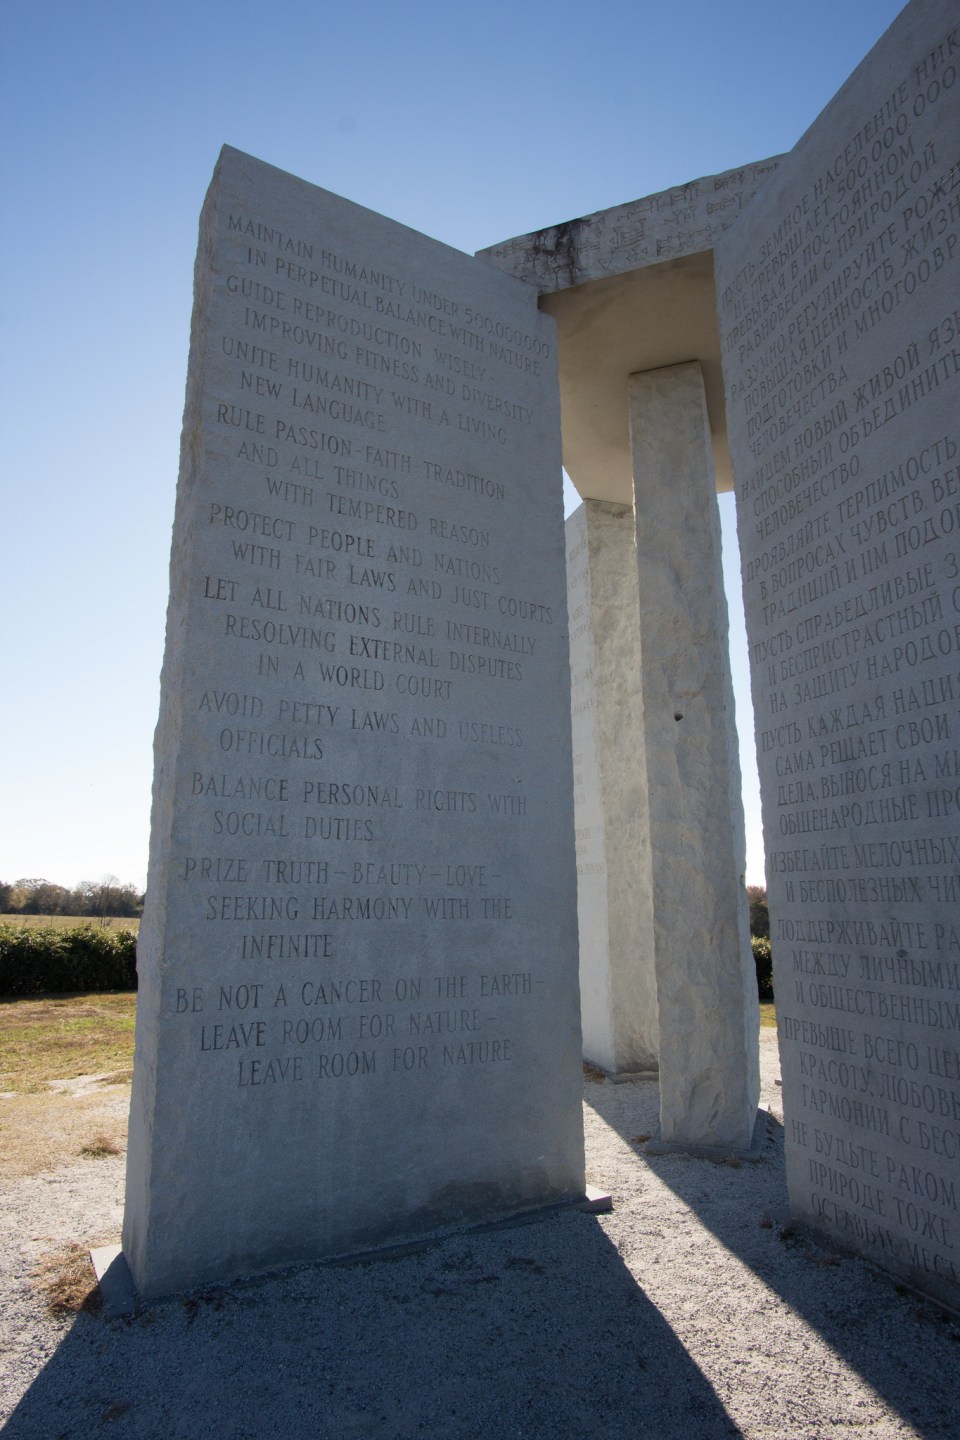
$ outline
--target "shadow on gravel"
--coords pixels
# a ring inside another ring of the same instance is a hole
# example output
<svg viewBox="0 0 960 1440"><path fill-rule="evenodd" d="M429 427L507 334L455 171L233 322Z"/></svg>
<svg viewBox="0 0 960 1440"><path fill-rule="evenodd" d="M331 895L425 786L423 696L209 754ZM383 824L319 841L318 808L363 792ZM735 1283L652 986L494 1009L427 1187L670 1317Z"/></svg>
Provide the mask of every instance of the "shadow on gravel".
<svg viewBox="0 0 960 1440"><path fill-rule="evenodd" d="M631 1145L639 1163L657 1175L732 1254L749 1267L927 1440L956 1440L960 1427L960 1324L859 1260L785 1224L788 1204L784 1159L783 1123L769 1116L762 1161L735 1167L687 1157L645 1155L636 1132L659 1133L659 1093L655 1083L624 1086L588 1085L587 1104Z"/></svg>
<svg viewBox="0 0 960 1440"><path fill-rule="evenodd" d="M11 1416L5 1439L83 1440L100 1433L143 1440L267 1440L271 1437L375 1437L386 1440L487 1440L492 1437L550 1440L601 1434L608 1440L709 1440L741 1435L703 1375L638 1286L593 1216L566 1210L530 1223L456 1236L401 1258L297 1270L250 1285L210 1290L154 1307L131 1321L79 1318Z"/></svg>

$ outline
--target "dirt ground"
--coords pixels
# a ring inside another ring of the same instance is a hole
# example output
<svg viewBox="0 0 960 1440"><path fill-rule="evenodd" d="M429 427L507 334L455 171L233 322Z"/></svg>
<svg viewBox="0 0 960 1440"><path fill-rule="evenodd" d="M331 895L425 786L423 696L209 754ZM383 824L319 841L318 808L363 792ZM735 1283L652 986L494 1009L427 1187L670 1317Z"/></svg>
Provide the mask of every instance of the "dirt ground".
<svg viewBox="0 0 960 1440"><path fill-rule="evenodd" d="M569 1440L600 1433L608 1440L955 1440L960 1432L960 1324L858 1260L784 1225L786 1199L775 1031L761 1033L763 1099L773 1107L760 1164L725 1165L688 1157L650 1155L641 1136L658 1134L657 1084L584 1083L588 1180L613 1194L609 1215L562 1210L525 1224L461 1233L389 1258L308 1266L245 1283L209 1287L123 1319L48 1310L50 1283L80 1301L88 1291L83 1246L117 1239L122 1215L124 1155L97 1148L97 1136L122 1140L129 1089L115 1077L72 1081L57 1092L0 1099L5 1177L0 1179L0 1415L5 1440L86 1440L101 1433L142 1440Z"/></svg>
<svg viewBox="0 0 960 1440"><path fill-rule="evenodd" d="M103 1149L101 1142L107 1139L119 1154L125 1149L130 1095L130 1071L123 1071L112 1074L57 1082L57 1088L37 1093L0 1096L0 1183L63 1167L85 1157L85 1149Z"/></svg>

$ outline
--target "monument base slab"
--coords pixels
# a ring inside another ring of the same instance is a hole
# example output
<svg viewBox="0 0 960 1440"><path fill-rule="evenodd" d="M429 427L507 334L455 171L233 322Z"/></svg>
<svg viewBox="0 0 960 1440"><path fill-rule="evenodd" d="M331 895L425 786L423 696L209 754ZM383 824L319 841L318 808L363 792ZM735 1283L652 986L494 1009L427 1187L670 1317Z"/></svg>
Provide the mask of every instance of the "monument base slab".
<svg viewBox="0 0 960 1440"><path fill-rule="evenodd" d="M133 1277L120 1245L94 1247L89 1253L102 1298L102 1313L105 1318L110 1319L136 1314L139 1307L139 1299Z"/></svg>
<svg viewBox="0 0 960 1440"><path fill-rule="evenodd" d="M679 1142L654 1141L644 1146L644 1153L659 1156L684 1156L723 1163L733 1160L743 1163L758 1163L762 1158L762 1152L767 1133L767 1122L769 1118L769 1107L763 1106L758 1109L749 1146L745 1149L728 1146L719 1147Z"/></svg>

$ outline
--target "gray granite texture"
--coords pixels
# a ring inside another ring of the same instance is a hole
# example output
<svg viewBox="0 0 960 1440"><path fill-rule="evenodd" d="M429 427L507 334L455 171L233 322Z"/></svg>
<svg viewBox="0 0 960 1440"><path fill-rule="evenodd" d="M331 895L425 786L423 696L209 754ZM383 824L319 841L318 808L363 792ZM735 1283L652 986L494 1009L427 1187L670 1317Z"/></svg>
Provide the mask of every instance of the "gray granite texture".
<svg viewBox="0 0 960 1440"><path fill-rule="evenodd" d="M717 247L716 265L758 742L786 1118L788 1180L795 1213L954 1306L960 1304L960 877L958 873L960 636L960 312L960 31L954 0L913 0Z"/></svg>
<svg viewBox="0 0 960 1440"><path fill-rule="evenodd" d="M745 847L739 763L729 663L728 619L721 572L720 530L703 382L699 364L691 363L631 376L629 394L633 454L645 777L649 819L652 910L658 1006L662 1138L668 1142L743 1150L750 1149L759 1094L757 993L744 885Z"/></svg>
<svg viewBox="0 0 960 1440"><path fill-rule="evenodd" d="M585 1058L613 1074L657 1069L659 1033L651 886L650 823L644 752L636 535L632 509L589 499L567 519L567 572L571 659L581 1010Z"/></svg>
<svg viewBox="0 0 960 1440"><path fill-rule="evenodd" d="M612 208L507 240L477 254L547 293L710 250L777 168L778 156L698 179Z"/></svg>
<svg viewBox="0 0 960 1440"><path fill-rule="evenodd" d="M141 932L138 1022L123 1249L146 1296L572 1198L583 1190L569 698L555 336L531 286L234 150L223 150L202 214L156 765L148 904Z"/></svg>

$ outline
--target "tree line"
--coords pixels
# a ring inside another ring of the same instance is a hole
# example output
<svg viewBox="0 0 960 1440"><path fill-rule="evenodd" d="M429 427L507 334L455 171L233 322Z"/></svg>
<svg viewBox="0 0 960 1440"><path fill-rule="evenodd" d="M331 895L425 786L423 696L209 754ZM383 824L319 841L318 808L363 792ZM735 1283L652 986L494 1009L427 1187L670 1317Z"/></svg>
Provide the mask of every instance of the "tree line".
<svg viewBox="0 0 960 1440"><path fill-rule="evenodd" d="M72 890L42 878L21 878L11 883L0 881L0 914L57 915L96 917L138 917L142 914L144 895L134 885L121 883L115 875L108 875L97 881L80 881ZM765 888L748 885L747 892L750 908L750 931L753 936L769 938L769 921Z"/></svg>
<svg viewBox="0 0 960 1440"><path fill-rule="evenodd" d="M138 917L142 914L144 895L134 885L122 882L113 874L96 881L86 879L70 889L43 878L23 877L11 883L0 881L0 914L47 915L61 915L96 918L117 917Z"/></svg>

